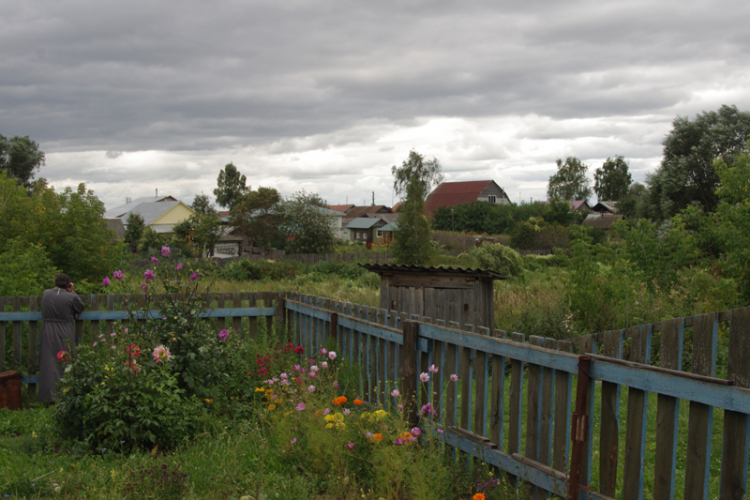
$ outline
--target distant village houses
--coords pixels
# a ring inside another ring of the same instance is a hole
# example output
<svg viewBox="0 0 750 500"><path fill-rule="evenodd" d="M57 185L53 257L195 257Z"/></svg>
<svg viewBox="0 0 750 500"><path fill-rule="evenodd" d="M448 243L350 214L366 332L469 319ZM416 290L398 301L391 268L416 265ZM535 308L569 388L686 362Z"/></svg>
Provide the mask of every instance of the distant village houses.
<svg viewBox="0 0 750 500"><path fill-rule="evenodd" d="M155 196L153 197L143 197L132 200L126 197L126 203L106 211L104 216L109 226L114 228L116 232L121 233L117 228L121 225L126 229L128 216L132 213L140 216L143 220L145 226L158 233L171 233L175 225L188 219L195 214L194 210L184 203L171 196ZM124 228L122 234L124 235Z"/></svg>

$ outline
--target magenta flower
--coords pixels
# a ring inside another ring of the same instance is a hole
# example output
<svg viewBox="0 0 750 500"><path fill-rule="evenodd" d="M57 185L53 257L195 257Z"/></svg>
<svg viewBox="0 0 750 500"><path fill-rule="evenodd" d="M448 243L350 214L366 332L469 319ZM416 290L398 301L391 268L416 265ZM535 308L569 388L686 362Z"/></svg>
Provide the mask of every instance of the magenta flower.
<svg viewBox="0 0 750 500"><path fill-rule="evenodd" d="M154 266L158 265L159 261L155 256L151 256L150 259L152 263Z"/></svg>
<svg viewBox="0 0 750 500"><path fill-rule="evenodd" d="M190 276L190 280L193 281L197 280L198 276L197 273L193 272Z"/></svg>
<svg viewBox="0 0 750 500"><path fill-rule="evenodd" d="M162 255L166 257L172 256L171 255L171 251L170 247L167 246L163 246L161 250Z"/></svg>
<svg viewBox="0 0 750 500"><path fill-rule="evenodd" d="M290 444L295 444L297 442L297 438L293 438L290 442Z"/></svg>
<svg viewBox="0 0 750 500"><path fill-rule="evenodd" d="M182 262L181 262L176 265L178 266L175 266L175 271L180 271L182 270L184 266Z"/></svg>
<svg viewBox="0 0 750 500"><path fill-rule="evenodd" d="M419 427L415 427L411 429L411 434L416 437L420 437L422 433L421 429Z"/></svg>
<svg viewBox="0 0 750 500"><path fill-rule="evenodd" d="M150 280L154 279L154 272L151 270L149 269L144 272L144 277L146 281L150 281Z"/></svg>
<svg viewBox="0 0 750 500"><path fill-rule="evenodd" d="M324 362L321 362L321 366L323 369L327 369L328 367L328 363L326 361L322 361Z"/></svg>
<svg viewBox="0 0 750 500"><path fill-rule="evenodd" d="M113 278L118 281L120 281L124 279L124 275L122 271L120 270L118 270L113 273Z"/></svg>
<svg viewBox="0 0 750 500"><path fill-rule="evenodd" d="M228 338L229 334L228 330L224 329L218 333L218 338L221 340L225 340Z"/></svg>
<svg viewBox="0 0 750 500"><path fill-rule="evenodd" d="M344 408L346 409L342 409L344 410L342 411L344 415L349 415L351 412L351 410L347 408Z"/></svg>
<svg viewBox="0 0 750 500"><path fill-rule="evenodd" d="M451 374L450 376L450 380L454 382L457 382L458 380L458 376L455 374Z"/></svg>
<svg viewBox="0 0 750 500"><path fill-rule="evenodd" d="M336 352L332 351L330 351L329 353L328 351L328 356L331 361L335 360L337 356Z"/></svg>
<svg viewBox="0 0 750 500"><path fill-rule="evenodd" d="M354 443L350 442L349 441L346 445L345 443L345 447L350 451L354 450L356 445Z"/></svg>
<svg viewBox="0 0 750 500"><path fill-rule="evenodd" d="M147 292L147 284L145 283L144 282L141 286L142 291L145 293Z"/></svg>
<svg viewBox="0 0 750 500"><path fill-rule="evenodd" d="M439 434L443 434L444 432L444 430L442 429L437 429L437 433Z"/></svg>
<svg viewBox="0 0 750 500"><path fill-rule="evenodd" d="M430 403L426 403L428 404L423 405L420 412L421 415L428 415L428 414L434 417L438 416L437 415L437 412L433 409Z"/></svg>
<svg viewBox="0 0 750 500"><path fill-rule="evenodd" d="M420 374L420 381L424 383L428 382L430 380L430 376L429 373L424 372Z"/></svg>
<svg viewBox="0 0 750 500"><path fill-rule="evenodd" d="M324 416L329 414L330 413L330 409L329 408L325 408L323 412L323 414Z"/></svg>
<svg viewBox="0 0 750 500"><path fill-rule="evenodd" d="M394 445L399 446L403 445L406 442L400 437L394 441Z"/></svg>
<svg viewBox="0 0 750 500"><path fill-rule="evenodd" d="M337 389L339 388L339 383L338 381L334 381L333 383L333 387Z"/></svg>
<svg viewBox="0 0 750 500"><path fill-rule="evenodd" d="M162 363L167 362L171 359L171 354L168 348L162 345L155 347L153 353L153 359L158 363Z"/></svg>
<svg viewBox="0 0 750 500"><path fill-rule="evenodd" d="M396 389L395 388L392 392L391 390L391 395L392 397L396 397L400 396L400 392Z"/></svg>
<svg viewBox="0 0 750 500"><path fill-rule="evenodd" d="M435 365L433 363L428 369L429 372L433 373L437 373L439 372L439 368Z"/></svg>
<svg viewBox="0 0 750 500"><path fill-rule="evenodd" d="M316 389L314 385L310 385L307 390L309 391L307 392L314 393Z"/></svg>
<svg viewBox="0 0 750 500"><path fill-rule="evenodd" d="M295 408L295 410L300 412L305 410L306 408L305 404L303 403L299 403Z"/></svg>
<svg viewBox="0 0 750 500"><path fill-rule="evenodd" d="M110 281L108 277L105 277L103 280L103 285L104 287L108 287L110 285Z"/></svg>
<svg viewBox="0 0 750 500"><path fill-rule="evenodd" d="M320 354L324 356L326 356L328 352L326 348L321 348L320 350Z"/></svg>
<svg viewBox="0 0 750 500"><path fill-rule="evenodd" d="M116 345L112 345L111 348L112 349L114 349L112 350L116 349Z"/></svg>

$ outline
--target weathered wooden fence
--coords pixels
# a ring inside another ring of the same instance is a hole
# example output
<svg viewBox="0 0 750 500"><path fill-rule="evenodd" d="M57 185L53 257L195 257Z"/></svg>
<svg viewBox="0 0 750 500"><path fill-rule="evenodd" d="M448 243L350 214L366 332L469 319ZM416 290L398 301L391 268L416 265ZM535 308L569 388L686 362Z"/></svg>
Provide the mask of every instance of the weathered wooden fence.
<svg viewBox="0 0 750 500"><path fill-rule="evenodd" d="M512 481L525 480L532 495L542 497L643 499L645 495L659 499L708 499L710 482L721 499L746 499L750 425L750 308L666 321L585 338L575 350L571 341L559 341L494 330L466 331L425 318L407 318L405 314L292 293L286 303L288 319L300 344L315 350L334 337L340 355L361 365L360 391L371 402L391 406L390 390L397 386L407 395L416 391L417 375L434 362L441 370L419 394L419 405L430 402L439 415L434 420L446 429L439 437L462 452L505 470ZM727 379L715 378L717 346L720 332L728 337ZM681 371L685 336L691 337L691 372ZM655 331L659 331L659 366L648 365ZM712 440L721 442L721 460L711 470ZM687 421L679 422L681 400L689 406ZM715 412L724 425L720 430L713 420ZM656 405L649 405L649 394L656 394ZM456 373L460 382L450 383L449 375ZM629 360L621 359L624 349L630 352ZM578 389L573 396L574 379Z"/></svg>
<svg viewBox="0 0 750 500"><path fill-rule="evenodd" d="M22 373L22 383L37 383L41 312L41 297L31 296L29 297L0 297L0 373L8 368L16 369ZM210 309L206 316L217 320L219 328L233 328L236 332L254 337L257 331L257 318L265 318L270 323L274 317L281 321L284 317L282 293L260 292L258 293L212 293L205 296L205 306ZM76 341L91 341L101 332L111 333L117 324L130 319L128 308L131 303L140 308L144 307L144 295L80 295L86 306L85 311L79 315L75 323ZM6 354L11 354L10 363L6 363ZM156 315L158 311L152 310L146 314ZM10 338L10 346L6 345L6 338Z"/></svg>

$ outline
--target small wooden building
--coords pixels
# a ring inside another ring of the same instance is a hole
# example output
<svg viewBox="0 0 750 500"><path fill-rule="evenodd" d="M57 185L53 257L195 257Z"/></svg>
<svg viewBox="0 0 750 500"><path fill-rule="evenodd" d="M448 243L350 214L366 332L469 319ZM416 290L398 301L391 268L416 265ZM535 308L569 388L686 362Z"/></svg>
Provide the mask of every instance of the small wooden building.
<svg viewBox="0 0 750 500"><path fill-rule="evenodd" d="M493 280L506 278L495 272L481 269L444 268L380 264L362 264L363 268L381 275L380 308L428 317L434 320L455 321L462 329L466 325L472 325L476 328L481 327L494 328L494 305Z"/></svg>

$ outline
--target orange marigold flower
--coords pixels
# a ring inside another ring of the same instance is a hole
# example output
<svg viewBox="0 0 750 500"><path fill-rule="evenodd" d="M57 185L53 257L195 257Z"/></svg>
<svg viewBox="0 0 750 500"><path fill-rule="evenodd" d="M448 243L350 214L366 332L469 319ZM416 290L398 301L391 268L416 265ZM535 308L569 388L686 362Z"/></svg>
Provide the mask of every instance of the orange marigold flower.
<svg viewBox="0 0 750 500"><path fill-rule="evenodd" d="M485 494L483 493L477 493L473 495L472 500L485 500Z"/></svg>
<svg viewBox="0 0 750 500"><path fill-rule="evenodd" d="M322 410L316 410L315 413L317 415L322 415Z"/></svg>
<svg viewBox="0 0 750 500"><path fill-rule="evenodd" d="M363 401L357 398L353 402L355 405L359 406L363 405Z"/></svg>
<svg viewBox="0 0 750 500"><path fill-rule="evenodd" d="M371 439L370 437L370 442L375 443L381 442L383 440L383 436L382 433L375 433Z"/></svg>
<svg viewBox="0 0 750 500"><path fill-rule="evenodd" d="M332 401L332 404L335 406L341 406L349 401L348 400L345 396L339 396Z"/></svg>
<svg viewBox="0 0 750 500"><path fill-rule="evenodd" d="M405 440L406 440L413 437L411 433L407 432L403 432L398 436L401 438Z"/></svg>

